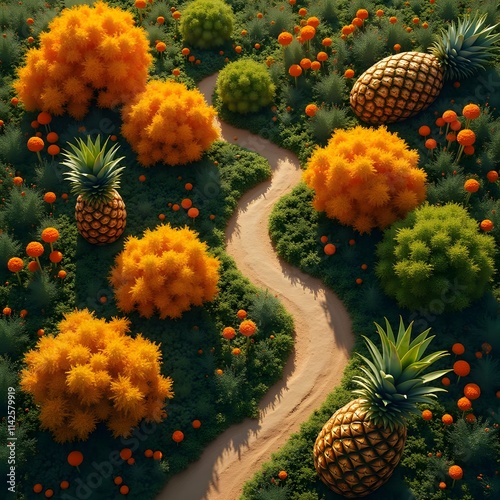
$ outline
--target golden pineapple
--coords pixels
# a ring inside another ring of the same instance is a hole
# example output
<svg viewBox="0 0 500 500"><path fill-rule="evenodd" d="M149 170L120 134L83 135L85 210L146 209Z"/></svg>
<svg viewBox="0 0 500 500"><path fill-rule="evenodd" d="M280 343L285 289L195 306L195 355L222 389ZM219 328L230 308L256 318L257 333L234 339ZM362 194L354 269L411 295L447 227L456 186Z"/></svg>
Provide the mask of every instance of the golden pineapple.
<svg viewBox="0 0 500 500"><path fill-rule="evenodd" d="M427 338L430 328L423 332L410 342L413 322L405 329L402 318L396 339L386 318L386 331L376 323L377 331L381 339L382 353L369 339L364 337L372 360L360 355L366 365L360 368L366 376L357 376L354 380L361 388L353 392L359 397L337 410L320 431L313 448L314 464L321 480L334 492L349 498L366 496L376 490L390 478L402 455L406 438L406 418L412 413L419 413L415 403L431 403L435 393L445 389L423 386L428 382L441 377L451 370L441 370L421 375L431 364L449 353L441 351L422 357L433 337Z"/></svg>
<svg viewBox="0 0 500 500"><path fill-rule="evenodd" d="M89 135L86 144L82 139L76 138L77 145L69 144L73 152L64 151L63 156L67 159L61 163L69 168L69 172L64 173L66 179L70 181L73 193L78 195L75 211L75 216L79 232L89 243L101 245L115 242L122 234L126 225L126 215L125 204L116 189L119 185L119 182L124 166L120 166L120 162L124 157L115 159L115 155L119 146L115 145L105 152L108 139L101 148L99 135L93 143Z"/></svg>
<svg viewBox="0 0 500 500"><path fill-rule="evenodd" d="M114 242L120 237L124 230L126 225L126 213L125 204L122 198L116 190L112 190L113 197L111 201L105 202L95 205L87 204L82 195L78 196L75 208L75 216L78 230L87 241L91 243L100 245Z"/></svg>
<svg viewBox="0 0 500 500"><path fill-rule="evenodd" d="M353 111L361 120L374 125L391 123L411 117L428 107L439 95L445 80L467 78L491 61L498 48L496 44L500 39L500 34L491 34L496 26L483 27L486 17L477 14L473 17L467 16L456 25L452 22L430 49L431 54L416 52L405 52L387 57L376 63L360 76L351 90L350 101Z"/></svg>

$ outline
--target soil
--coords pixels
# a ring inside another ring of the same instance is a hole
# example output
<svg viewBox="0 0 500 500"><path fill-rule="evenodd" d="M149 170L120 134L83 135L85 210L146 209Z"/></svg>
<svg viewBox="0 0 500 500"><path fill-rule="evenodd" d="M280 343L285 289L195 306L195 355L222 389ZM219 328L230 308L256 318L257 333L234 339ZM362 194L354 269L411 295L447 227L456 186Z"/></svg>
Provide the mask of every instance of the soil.
<svg viewBox="0 0 500 500"><path fill-rule="evenodd" d="M158 496L156 500L237 500L241 494L243 486L271 457L324 401L327 396L340 381L354 342L349 315L340 300L318 280L307 275L280 259L276 254L268 233L268 221L273 205L301 180L301 171L297 156L258 136L221 122L222 139L254 151L267 158L272 168L272 178L249 191L240 200L236 211L226 227L227 251L235 260L240 271L256 285L277 296L292 315L295 323L294 349L285 367L282 379L271 388L259 405L260 414L258 419L248 419L229 428L205 449L200 459L170 481ZM216 73L200 82L199 87L209 104L217 77Z"/></svg>

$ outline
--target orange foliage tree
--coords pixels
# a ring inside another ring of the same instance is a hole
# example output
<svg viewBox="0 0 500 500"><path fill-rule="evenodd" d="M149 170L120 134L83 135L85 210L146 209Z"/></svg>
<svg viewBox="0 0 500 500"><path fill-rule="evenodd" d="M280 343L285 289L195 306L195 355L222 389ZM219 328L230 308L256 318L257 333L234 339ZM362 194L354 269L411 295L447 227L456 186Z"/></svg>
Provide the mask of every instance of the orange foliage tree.
<svg viewBox="0 0 500 500"><path fill-rule="evenodd" d="M142 28L136 27L132 14L117 7L110 7L102 2L96 2L93 7L81 5L66 9L49 24L49 30L40 34L40 47L29 49L27 53L26 64L18 70L18 79L14 83L14 88L28 111L43 110L59 116L66 112L76 119L82 119L87 113L92 99L96 97L98 106L104 108L111 108L128 101L131 97L145 88L149 67L152 61L146 32Z"/></svg>
<svg viewBox="0 0 500 500"><path fill-rule="evenodd" d="M202 155L219 136L219 131L214 124L215 111L212 106L207 105L202 94L196 89L190 90L183 84L170 81L153 81L148 82L146 89L135 97L132 101L123 108L122 113L123 124L121 131L133 149L138 155L138 161L144 166L150 166L158 162L174 165L184 164L201 159Z"/></svg>
<svg viewBox="0 0 500 500"><path fill-rule="evenodd" d="M203 302L212 300L217 292L219 260L207 253L207 244L198 240L197 233L187 228L173 228L168 224L159 226L154 230L147 229L142 239L130 236L125 243L124 250L116 257L115 264L111 272L110 282L114 288L117 305L122 311L127 312L137 309L141 316L149 318L157 311L161 319L168 317L178 318L193 305L200 306Z"/></svg>
<svg viewBox="0 0 500 500"><path fill-rule="evenodd" d="M303 175L306 184L316 192L313 203L316 210L325 211L328 217L336 219L343 224L353 226L359 233L367 233L376 227L383 229L404 216L424 201L426 193L426 173L417 167L419 156L415 150L410 150L405 142L394 133L389 133L384 126L376 129L357 126L350 130L336 130L325 148L317 148L309 158L307 169Z"/></svg>
<svg viewBox="0 0 500 500"><path fill-rule="evenodd" d="M59 334L55 335L41 336L35 348L26 353L24 360L27 366L21 373L20 385L23 390L32 394L36 403L40 405L40 427L51 431L57 443L78 440L84 440L95 430L97 423L104 421L115 437L130 435L132 429L143 419L158 422L165 416L164 409L166 399L173 397L172 380L160 374L161 353L157 345L144 338L139 334L134 338L127 336L129 321L123 318L113 318L110 322L94 317L93 313L86 309L69 313L58 325Z"/></svg>

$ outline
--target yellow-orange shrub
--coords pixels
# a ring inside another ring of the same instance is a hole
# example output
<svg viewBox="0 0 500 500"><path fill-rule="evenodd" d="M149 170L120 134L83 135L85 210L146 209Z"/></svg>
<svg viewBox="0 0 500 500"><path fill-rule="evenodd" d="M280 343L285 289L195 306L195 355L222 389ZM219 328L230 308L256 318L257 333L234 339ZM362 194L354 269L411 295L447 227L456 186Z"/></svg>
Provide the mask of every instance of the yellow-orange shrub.
<svg viewBox="0 0 500 500"><path fill-rule="evenodd" d="M160 374L160 363L161 355L159 346L144 338L139 334L134 338L127 335L129 322L123 318L113 318L110 322L94 317L93 313L85 309L67 314L58 326L59 333L55 336L51 335L41 337L35 348L26 353L24 360L27 366L21 373L20 385L23 390L32 394L36 403L40 405L40 428L52 431L56 443L86 439L99 422L105 422L115 437L130 435L132 429L143 419L159 422L164 416L165 399L173 397L172 380Z"/></svg>
<svg viewBox="0 0 500 500"><path fill-rule="evenodd" d="M150 81L145 90L136 96L134 100L125 106L122 111L123 124L121 132L138 156L138 161L144 166L150 166L158 162L174 165L184 164L201 159L202 155L219 136L219 132L214 123L215 112L212 106L207 105L202 94L196 89L190 90L183 84L170 81Z"/></svg>
<svg viewBox="0 0 500 500"><path fill-rule="evenodd" d="M110 277L110 282L114 288L117 305L122 311L127 312L137 309L140 315L149 318L157 311L161 319L168 317L178 318L193 305L200 306L203 302L212 300L217 292L219 260L207 254L207 244L198 240L197 233L187 228L173 228L168 224L159 226L153 230L147 229L142 239L130 236L125 243L124 250L117 256Z"/></svg>
<svg viewBox="0 0 500 500"><path fill-rule="evenodd" d="M317 148L308 160L308 166L303 175L304 182L316 192L313 203L316 210L325 211L328 217L336 219L343 224L352 226L361 233L367 233L376 227L383 229L415 208L426 198L426 173L417 167L419 156L415 150L410 150L405 142L394 133L389 133L385 127L375 129L358 126L350 130L336 130L325 148Z"/></svg>
<svg viewBox="0 0 500 500"><path fill-rule="evenodd" d="M82 119L87 113L92 99L97 97L97 106L104 108L112 108L128 101L131 97L145 88L149 67L152 61L145 29L136 27L132 14L117 7L110 7L102 2L96 2L93 7L81 5L66 9L49 24L49 30L40 34L40 47L27 50L26 64L18 70L18 79L14 83L14 88L28 111L43 110L59 116L66 112L76 119Z"/></svg>

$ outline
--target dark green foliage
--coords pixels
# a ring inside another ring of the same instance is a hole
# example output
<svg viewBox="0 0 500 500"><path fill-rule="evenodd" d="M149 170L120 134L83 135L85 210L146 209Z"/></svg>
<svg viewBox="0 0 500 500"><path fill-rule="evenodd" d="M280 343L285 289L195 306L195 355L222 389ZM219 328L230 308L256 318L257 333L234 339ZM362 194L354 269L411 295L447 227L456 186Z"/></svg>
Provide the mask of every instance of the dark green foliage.
<svg viewBox="0 0 500 500"><path fill-rule="evenodd" d="M460 13L459 6L455 0L442 0L436 3L436 11L438 15L442 20L447 22L456 21Z"/></svg>
<svg viewBox="0 0 500 500"><path fill-rule="evenodd" d="M401 45L401 52L406 51L412 50L413 48L410 35L403 27L401 23L392 24L388 23L385 27L383 32L386 43L386 49L392 54L394 50L393 48L395 44Z"/></svg>
<svg viewBox="0 0 500 500"><path fill-rule="evenodd" d="M0 236L0 276L3 282L4 281L13 274L8 270L7 265L9 259L13 257L21 257L21 244L6 233L2 233Z"/></svg>
<svg viewBox="0 0 500 500"><path fill-rule="evenodd" d="M479 418L473 424L468 424L462 419L458 419L456 423L452 425L449 431L449 442L452 443L454 457L460 463L468 464L473 462L475 466L485 465L489 462L495 451L495 442L498 432L492 428L492 423Z"/></svg>
<svg viewBox="0 0 500 500"><path fill-rule="evenodd" d="M292 10L291 6L287 4L282 9L281 6L275 6L270 9L268 13L269 19L270 17L275 24L269 24L269 35L273 38L277 38L281 32L288 30L293 22L292 17Z"/></svg>
<svg viewBox="0 0 500 500"><path fill-rule="evenodd" d="M15 360L26 346L28 339L24 326L24 322L19 318L0 318L0 353L9 355L11 359Z"/></svg>
<svg viewBox="0 0 500 500"><path fill-rule="evenodd" d="M476 141L474 145L475 149L481 148L495 136L495 131L500 130L498 126L499 124L493 120L492 115L487 108L485 111L480 114L480 116L471 122L470 127L474 132L476 136Z"/></svg>
<svg viewBox="0 0 500 500"><path fill-rule="evenodd" d="M44 214L44 202L42 196L37 190L30 188L26 188L22 191L16 187L11 193L10 198L5 204L4 208L0 212L0 223L4 227L8 228L13 236L24 244L26 244L30 241L33 230L39 223Z"/></svg>
<svg viewBox="0 0 500 500"><path fill-rule="evenodd" d="M342 129L349 128L352 124L352 120L348 116L347 108L330 107L326 107L319 110L316 114L310 121L310 125L314 137L320 145L326 145L332 134L335 129Z"/></svg>
<svg viewBox="0 0 500 500"><path fill-rule="evenodd" d="M444 150L440 150L437 154L435 158L431 160L424 163L423 167L428 175L428 180L431 181L438 180L442 179L443 175L452 175L454 170L455 172L458 166L454 164L454 156L449 152Z"/></svg>
<svg viewBox="0 0 500 500"><path fill-rule="evenodd" d="M62 171L67 169L56 160L51 159L45 161L40 165L37 166L35 170L35 181L37 188L45 192L49 191L58 192L63 181L62 175Z"/></svg>
<svg viewBox="0 0 500 500"><path fill-rule="evenodd" d="M471 369L471 376L475 382L481 387L482 392L492 394L500 389L500 385L497 379L500 368L500 364L498 360L493 358L490 356L483 356ZM498 321L495 327L498 328ZM498 341L496 343L498 346ZM490 345L496 344L494 343Z"/></svg>
<svg viewBox="0 0 500 500"><path fill-rule="evenodd" d="M284 54L285 66L287 73L289 68L293 64L298 64L303 57L304 57L303 52L303 48L301 44L295 39L284 49Z"/></svg>
<svg viewBox="0 0 500 500"><path fill-rule="evenodd" d="M219 397L218 402L224 405L230 405L241 398L241 392L243 391L245 383L245 369L238 373L231 369L228 369L221 374L216 376L215 383Z"/></svg>
<svg viewBox="0 0 500 500"><path fill-rule="evenodd" d="M8 124L3 127L3 132L0 136L0 161L10 164L18 163L26 159L28 154L32 154L33 154L33 162L37 160L35 155L27 150L26 142L23 138L21 130L13 124Z"/></svg>
<svg viewBox="0 0 500 500"><path fill-rule="evenodd" d="M289 497L290 489L285 485L271 484L260 490L256 493L255 500L287 500Z"/></svg>
<svg viewBox="0 0 500 500"><path fill-rule="evenodd" d="M431 45L432 45L435 39L434 34L430 26L426 29L422 28L415 29L414 34L415 32L415 36L417 43L417 45L414 50L426 53Z"/></svg>
<svg viewBox="0 0 500 500"><path fill-rule="evenodd" d="M338 29L339 25L338 16L337 6L335 0L322 0L321 2L317 2L311 3L310 8L308 14L318 17L321 21L326 24L334 30Z"/></svg>
<svg viewBox="0 0 500 500"><path fill-rule="evenodd" d="M0 389L1 399L0 406L2 411L2 415L4 416L8 413L6 412L8 404L7 398L8 392L9 387L16 387L18 378L14 368L10 360L5 356L0 356Z"/></svg>
<svg viewBox="0 0 500 500"><path fill-rule="evenodd" d="M360 73L366 70L383 57L384 53L384 42L381 34L379 30L374 28L368 28L368 29L354 38L352 50L352 54L357 67Z"/></svg>
<svg viewBox="0 0 500 500"><path fill-rule="evenodd" d="M465 176L461 174L455 175L452 173L440 178L436 183L429 185L427 191L427 201L432 204L435 204L439 202L444 203L463 203L466 194L463 187L465 180ZM452 169L453 165L450 166Z"/></svg>
<svg viewBox="0 0 500 500"><path fill-rule="evenodd" d="M490 136L490 141L487 147L487 154L492 163L496 164L500 162L500 127Z"/></svg>
<svg viewBox="0 0 500 500"><path fill-rule="evenodd" d="M376 272L386 293L395 299L401 307L413 310L423 308L432 312L459 311L482 296L494 272L495 243L492 237L479 233L476 221L472 219L464 209L458 205L431 206L426 204L412 212L402 221L395 222L385 233L383 240L377 247L378 262Z"/></svg>
<svg viewBox="0 0 500 500"><path fill-rule="evenodd" d="M55 299L58 291L55 283L45 271L41 272L37 271L28 286L28 301L33 308L40 310L49 306Z"/></svg>
<svg viewBox="0 0 500 500"><path fill-rule="evenodd" d="M230 6L221 0L194 0L183 9L180 25L180 29L185 42L197 48L206 49L219 47L231 37L234 21L234 15Z"/></svg>
<svg viewBox="0 0 500 500"><path fill-rule="evenodd" d="M263 331L267 334L274 330L277 320L281 324L280 317L284 317L283 313L284 313L283 307L278 299L267 291L258 293L254 298L248 310L249 317L255 321L260 331Z"/></svg>
<svg viewBox="0 0 500 500"><path fill-rule="evenodd" d="M487 15L485 22L486 25L495 25L498 21L498 4L497 0L483 0L478 7L478 9L482 14L486 13Z"/></svg>
<svg viewBox="0 0 500 500"><path fill-rule="evenodd" d="M243 59L229 64L219 73L216 90L224 105L226 105L230 111L244 114L258 111L261 108L271 103L274 93L275 87L265 66L251 59Z"/></svg>
<svg viewBox="0 0 500 500"><path fill-rule="evenodd" d="M336 73L332 73L318 81L314 86L313 91L317 96L318 102L333 105L339 106L346 102L347 96L346 78Z"/></svg>
<svg viewBox="0 0 500 500"><path fill-rule="evenodd" d="M2 65L0 67L2 71L6 71L9 66L15 65L19 62L21 54L21 49L19 41L16 36L12 30L3 30L3 35L0 39L0 61L2 61Z"/></svg>

